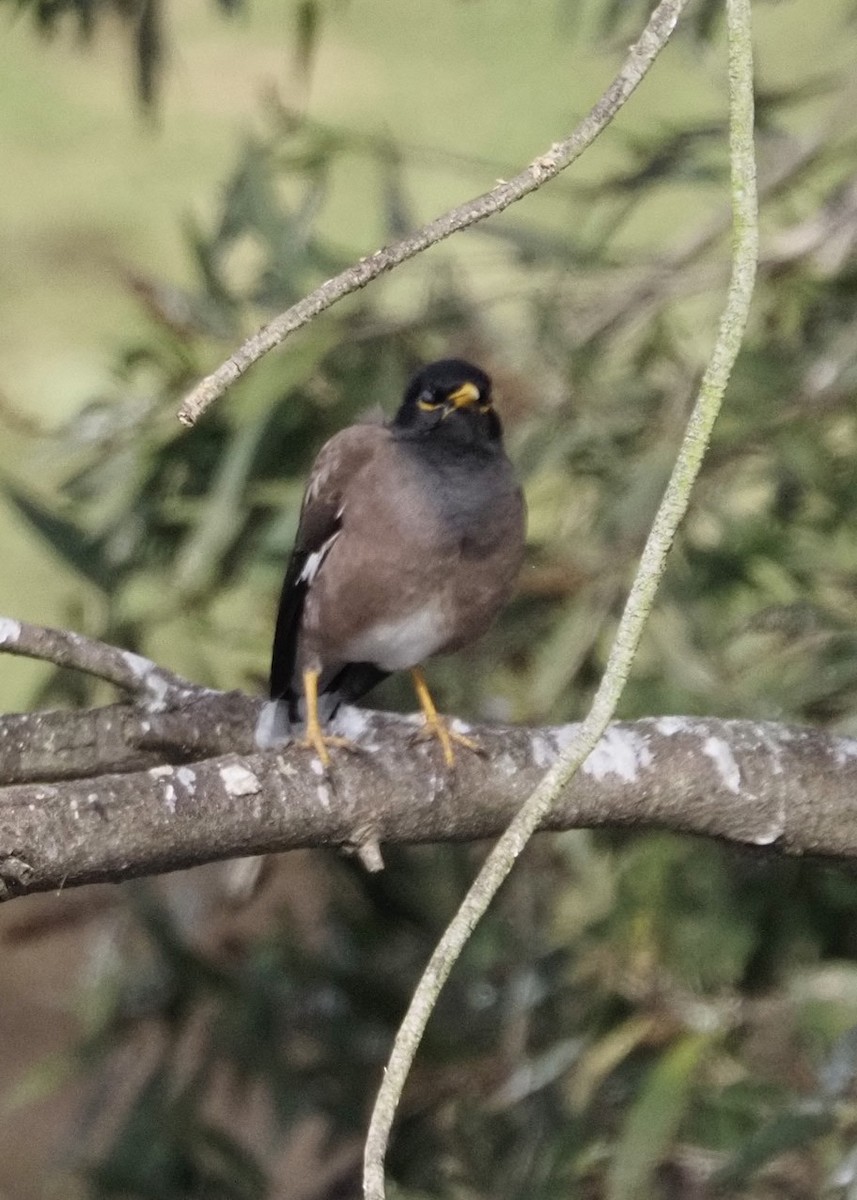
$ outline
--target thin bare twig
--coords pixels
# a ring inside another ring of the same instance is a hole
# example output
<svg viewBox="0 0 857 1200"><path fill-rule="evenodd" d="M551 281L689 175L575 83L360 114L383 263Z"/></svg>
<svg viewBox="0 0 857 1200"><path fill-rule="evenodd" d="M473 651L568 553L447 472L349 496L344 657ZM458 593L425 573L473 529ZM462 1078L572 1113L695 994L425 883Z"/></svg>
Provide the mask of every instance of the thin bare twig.
<svg viewBox="0 0 857 1200"><path fill-rule="evenodd" d="M626 682L675 533L689 503L691 489L702 462L728 380L744 334L755 277L758 248L758 224L753 127L753 71L750 0L727 0L729 61L730 152L733 225L732 277L718 335L667 489L657 513L592 708L566 752L535 789L493 849L436 948L415 991L397 1036L372 1114L365 1148L363 1188L365 1200L385 1200L385 1156L391 1127L407 1075L438 996L463 947L526 843L599 741L611 719Z"/></svg>
<svg viewBox="0 0 857 1200"><path fill-rule="evenodd" d="M513 179L500 181L493 189L460 206L450 210L407 237L378 250L326 282L247 339L219 368L200 382L185 398L178 417L186 425L193 425L203 412L258 359L342 298L366 286L372 280L459 231L500 212L550 181L579 157L610 122L636 88L671 35L687 0L660 0L639 40L633 45L613 82L569 137L555 143Z"/></svg>
<svg viewBox="0 0 857 1200"><path fill-rule="evenodd" d="M147 658L74 632L38 626L0 615L0 652L46 661L57 666L74 669L104 680L147 701L152 708L158 709L206 690L162 668Z"/></svg>

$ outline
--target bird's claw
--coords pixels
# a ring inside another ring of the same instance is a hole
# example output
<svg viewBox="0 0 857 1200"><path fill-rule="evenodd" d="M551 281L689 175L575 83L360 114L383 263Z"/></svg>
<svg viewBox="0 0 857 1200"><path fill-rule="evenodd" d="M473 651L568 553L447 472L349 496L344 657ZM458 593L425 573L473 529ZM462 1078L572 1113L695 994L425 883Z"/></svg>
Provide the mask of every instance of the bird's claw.
<svg viewBox="0 0 857 1200"><path fill-rule="evenodd" d="M426 717L421 728L416 731L412 737L412 741L421 741L433 738L439 742L447 768L452 769L455 765L455 754L453 748L453 743L463 747L480 756L485 754L483 747L476 741L451 729L441 716L437 716L433 718Z"/></svg>
<svg viewBox="0 0 857 1200"><path fill-rule="evenodd" d="M361 749L354 741L341 736L325 734L320 727L315 729L308 728L302 740L298 743L302 748L313 751L326 771L330 768L331 760L328 747L342 749L350 753L360 753Z"/></svg>

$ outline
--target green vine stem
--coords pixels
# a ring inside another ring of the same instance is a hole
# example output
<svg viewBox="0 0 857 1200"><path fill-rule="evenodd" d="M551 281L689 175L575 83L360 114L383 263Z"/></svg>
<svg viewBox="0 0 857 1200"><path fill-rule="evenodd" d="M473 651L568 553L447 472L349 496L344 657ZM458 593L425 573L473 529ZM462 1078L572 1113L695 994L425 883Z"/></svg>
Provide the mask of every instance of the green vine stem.
<svg viewBox="0 0 857 1200"><path fill-rule="evenodd" d="M601 738L622 694L678 525L684 516L746 327L755 278L758 249L758 220L753 130L753 66L750 0L726 0L729 66L729 124L733 240L731 280L718 334L671 476L646 543L600 686L578 736L533 792L494 847L437 946L416 989L397 1035L373 1111L365 1145L363 1186L365 1200L385 1200L385 1151L401 1093L426 1025L442 987L468 939L537 826Z"/></svg>

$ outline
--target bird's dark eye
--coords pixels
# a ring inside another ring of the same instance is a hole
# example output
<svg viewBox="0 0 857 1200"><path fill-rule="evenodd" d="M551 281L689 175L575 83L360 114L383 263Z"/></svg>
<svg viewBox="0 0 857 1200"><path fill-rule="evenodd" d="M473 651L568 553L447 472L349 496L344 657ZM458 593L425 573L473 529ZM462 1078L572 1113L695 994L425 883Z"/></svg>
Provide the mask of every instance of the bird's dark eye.
<svg viewBox="0 0 857 1200"><path fill-rule="evenodd" d="M442 401L433 399L431 393L425 393L417 399L417 407L422 411L429 412L438 409L441 405Z"/></svg>

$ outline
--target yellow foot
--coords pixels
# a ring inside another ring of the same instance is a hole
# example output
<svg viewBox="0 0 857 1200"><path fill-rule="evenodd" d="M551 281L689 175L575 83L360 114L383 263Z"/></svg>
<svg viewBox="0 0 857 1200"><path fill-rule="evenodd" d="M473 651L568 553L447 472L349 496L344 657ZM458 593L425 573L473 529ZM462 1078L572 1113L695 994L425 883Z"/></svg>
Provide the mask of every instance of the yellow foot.
<svg viewBox="0 0 857 1200"><path fill-rule="evenodd" d="M435 713L432 717L426 716L425 723L414 735L413 740L418 741L436 738L442 749L445 763L448 768L453 768L455 764L455 754L453 748L454 743L480 755L485 752L478 742L452 730L441 716Z"/></svg>
<svg viewBox="0 0 857 1200"><path fill-rule="evenodd" d="M354 753L360 753L360 747L354 742L344 737L325 734L319 729L307 729L305 737L298 743L303 749L313 750L325 769L329 768L331 761L328 747L332 747L345 750Z"/></svg>
<svg viewBox="0 0 857 1200"><path fill-rule="evenodd" d="M326 771L330 765L330 756L326 747L330 746L347 750L351 752L359 752L360 748L357 744L344 737L325 734L318 717L318 685L319 671L311 669L303 671L303 677L307 714L305 736L299 744L306 749L313 750Z"/></svg>
<svg viewBox="0 0 857 1200"><path fill-rule="evenodd" d="M411 672L416 694L424 716L424 725L414 736L414 740L422 740L432 737L436 738L442 747L445 763L448 768L454 767L455 759L452 743L454 742L478 754L482 754L483 750L474 740L452 731L438 713L431 696L421 667L412 667Z"/></svg>

